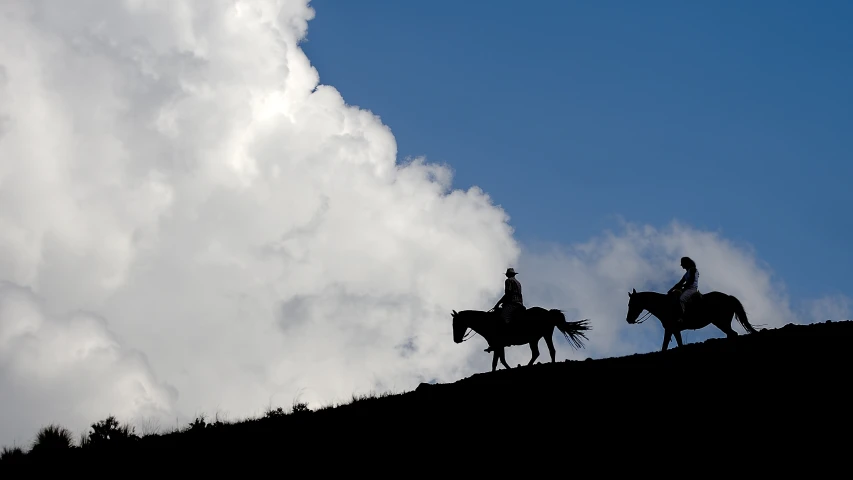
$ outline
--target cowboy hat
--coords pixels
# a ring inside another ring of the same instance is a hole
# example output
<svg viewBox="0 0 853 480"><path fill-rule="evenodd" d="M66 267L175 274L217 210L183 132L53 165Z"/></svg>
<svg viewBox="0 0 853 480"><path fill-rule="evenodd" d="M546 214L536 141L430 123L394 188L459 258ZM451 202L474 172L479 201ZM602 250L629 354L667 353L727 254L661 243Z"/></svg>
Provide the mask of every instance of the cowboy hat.
<svg viewBox="0 0 853 480"><path fill-rule="evenodd" d="M512 275L516 275L518 273L514 270L515 269L511 267L507 269L505 275L508 276Z"/></svg>

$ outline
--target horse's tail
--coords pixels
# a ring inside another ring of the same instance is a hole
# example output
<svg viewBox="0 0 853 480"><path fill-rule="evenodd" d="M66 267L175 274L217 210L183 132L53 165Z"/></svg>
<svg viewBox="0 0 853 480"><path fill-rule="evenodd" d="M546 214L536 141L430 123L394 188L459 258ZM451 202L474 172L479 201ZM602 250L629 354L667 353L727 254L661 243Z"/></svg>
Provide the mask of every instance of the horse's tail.
<svg viewBox="0 0 853 480"><path fill-rule="evenodd" d="M757 333L754 327L749 323L747 315L743 306L739 300L735 296L729 295L730 302L733 303L734 313L738 321L743 327L746 330L750 333Z"/></svg>
<svg viewBox="0 0 853 480"><path fill-rule="evenodd" d="M581 338L589 340L588 339L583 332L590 330L587 319L576 321L566 321L565 316L561 310L557 309L551 309L549 312L554 320L554 324L561 332L569 343L576 348L583 348L583 343Z"/></svg>

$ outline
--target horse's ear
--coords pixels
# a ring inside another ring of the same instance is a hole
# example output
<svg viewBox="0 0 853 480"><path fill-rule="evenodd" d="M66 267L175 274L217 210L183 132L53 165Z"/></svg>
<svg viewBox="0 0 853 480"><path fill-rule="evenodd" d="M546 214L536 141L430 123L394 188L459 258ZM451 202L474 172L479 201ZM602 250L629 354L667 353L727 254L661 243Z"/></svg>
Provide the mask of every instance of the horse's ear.
<svg viewBox="0 0 853 480"><path fill-rule="evenodd" d="M452 310L452 315L454 318L457 314L458 313L454 310Z"/></svg>
<svg viewBox="0 0 853 480"><path fill-rule="evenodd" d="M635 289L632 289L634 294L636 294L637 293Z"/></svg>

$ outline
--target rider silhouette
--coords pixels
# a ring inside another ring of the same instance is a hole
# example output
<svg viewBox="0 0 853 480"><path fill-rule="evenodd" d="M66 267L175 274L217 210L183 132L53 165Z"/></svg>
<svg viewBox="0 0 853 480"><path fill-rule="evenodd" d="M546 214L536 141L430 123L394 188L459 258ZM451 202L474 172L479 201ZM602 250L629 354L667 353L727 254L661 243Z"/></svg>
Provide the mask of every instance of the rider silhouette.
<svg viewBox="0 0 853 480"><path fill-rule="evenodd" d="M511 267L506 270L505 275L507 278L505 281L505 294L498 300L493 309L498 311L506 327L521 314L525 309L523 302L522 291L522 287L519 281L515 278L518 273ZM492 347L485 350L487 352L492 352ZM501 330L505 331L508 329L504 328ZM497 309L501 306L500 310Z"/></svg>
<svg viewBox="0 0 853 480"><path fill-rule="evenodd" d="M670 293L678 288L683 288L680 298L681 313L677 322L683 322L683 318L686 311L686 303L691 296L698 292L698 287L699 273L695 262L690 258L685 256L681 258L681 265L686 271L681 280L670 289Z"/></svg>

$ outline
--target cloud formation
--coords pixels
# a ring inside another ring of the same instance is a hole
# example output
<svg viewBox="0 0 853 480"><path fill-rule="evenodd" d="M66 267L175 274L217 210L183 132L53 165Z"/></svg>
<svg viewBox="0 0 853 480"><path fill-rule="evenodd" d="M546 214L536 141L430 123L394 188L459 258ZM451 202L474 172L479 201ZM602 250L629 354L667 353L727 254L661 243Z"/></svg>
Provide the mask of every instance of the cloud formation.
<svg viewBox="0 0 853 480"><path fill-rule="evenodd" d="M31 290L5 282L0 282L0 403L2 407L2 420L3 441L17 440L22 444L35 433L35 429L52 421L84 427L112 412L122 419L136 416L156 418L172 413L178 393L173 387L157 380L143 354L124 344L108 327L103 319L94 314L80 311L57 316L47 312L42 302Z"/></svg>
<svg viewBox="0 0 853 480"><path fill-rule="evenodd" d="M677 225L664 231L636 227L577 246L526 250L514 240L508 216L480 189L453 190L451 168L417 159L398 164L396 143L390 130L371 111L346 104L334 87L324 86L298 44L314 14L305 0L254 2L211 0L154 2L90 0L69 4L36 0L0 4L0 282L0 391L4 392L0 444L29 442L39 427L55 420L78 432L113 412L125 421L147 416L186 422L196 413L222 411L233 418L259 413L268 403L289 405L296 395L316 406L370 390L408 389L431 379L448 381L490 368L490 359L476 339L458 346L451 340L450 309L488 309L502 293L502 270L511 265L520 270L528 304L564 308L571 319L592 318L589 349L575 353L558 337L559 359L623 354L660 347L649 324L631 327L623 322L629 288L666 288L680 276L677 258L687 251L702 267L703 290L718 289L740 296L755 322L777 325L796 320L781 290L751 253L712 234ZM527 362L527 348L511 350L513 363Z"/></svg>
<svg viewBox="0 0 853 480"><path fill-rule="evenodd" d="M372 112L347 105L334 88L318 85L319 76L297 45L313 13L304 2L203 2L129 2L91 1L67 5L41 1L4 3L0 14L2 82L0 86L0 117L4 118L0 150L0 279L37 291L47 309L62 312L84 309L98 313L131 347L147 353L156 378L178 388L177 408L182 415L221 408L237 416L257 411L269 402L289 404L297 391L314 404L375 388L406 388L414 381L462 374L467 351L450 342L449 310L456 305L484 305L495 292L495 283L486 272L498 271L519 254L505 215L480 189L450 191L451 170L419 159L398 166L394 136ZM126 400L98 404L104 414L94 416L71 396L66 407L75 413L58 419L79 430ZM85 342L87 325L70 322L61 327L65 336ZM15 437L35 433L7 429L16 413L4 410L2 430ZM15 335L18 320L6 319L3 336ZM2 352L16 365L25 360L12 350ZM86 377L87 371L69 366L68 376ZM116 379L103 377L104 396ZM63 409L41 408L45 419Z"/></svg>

